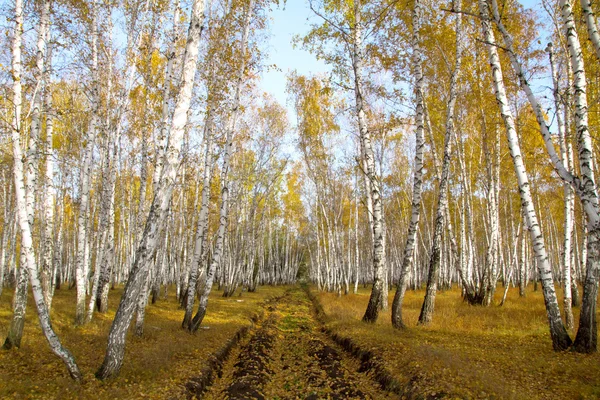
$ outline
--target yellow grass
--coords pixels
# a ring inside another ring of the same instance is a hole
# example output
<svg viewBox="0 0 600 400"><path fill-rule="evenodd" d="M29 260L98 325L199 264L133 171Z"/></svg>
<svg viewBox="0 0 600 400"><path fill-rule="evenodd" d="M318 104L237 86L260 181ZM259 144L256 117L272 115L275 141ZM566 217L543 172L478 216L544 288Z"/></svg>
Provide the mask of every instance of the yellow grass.
<svg viewBox="0 0 600 400"><path fill-rule="evenodd" d="M367 305L370 289L361 289L358 294L339 297L331 293L319 293L318 297L327 315L327 326L340 335L351 338L366 349L373 349L386 360L386 366L400 382L424 396L433 395L451 398L550 399L571 399L600 398L600 354L584 355L568 352L556 353L552 349L541 290L535 293L530 286L526 298L519 298L518 289L509 289L506 305L486 307L471 306L463 302L458 289L438 293L433 321L429 327L417 327L416 323L425 291L407 292L403 309L408 329L399 332L391 327L390 312L382 312L376 325L367 324L360 321ZM499 304L503 290L499 286L495 304ZM579 310L575 308L576 326ZM390 292L390 309L394 293Z"/></svg>
<svg viewBox="0 0 600 400"><path fill-rule="evenodd" d="M94 322L82 327L74 327L75 291L64 289L56 291L52 313L53 325L64 344L75 356L84 377L83 383L77 384L70 379L61 361L51 353L39 326L33 302L29 301L24 335L21 348L8 351L0 350L0 399L81 399L186 398L183 386L191 377L199 376L210 354L223 346L241 327L250 323L250 317L259 310L259 304L268 298L283 293L284 288L260 287L257 293L244 293L243 297L222 298L222 293L213 289L204 326L211 328L192 335L180 329L183 312L179 308L174 296L174 289L170 291L168 300L161 300L147 309L144 337L138 338L129 334L125 360L119 377L105 382L97 381L93 374L102 362L108 331L123 289L111 291L109 300L110 310L106 315L96 314ZM13 291L5 290L0 299L0 338L4 342L12 314L11 300Z"/></svg>

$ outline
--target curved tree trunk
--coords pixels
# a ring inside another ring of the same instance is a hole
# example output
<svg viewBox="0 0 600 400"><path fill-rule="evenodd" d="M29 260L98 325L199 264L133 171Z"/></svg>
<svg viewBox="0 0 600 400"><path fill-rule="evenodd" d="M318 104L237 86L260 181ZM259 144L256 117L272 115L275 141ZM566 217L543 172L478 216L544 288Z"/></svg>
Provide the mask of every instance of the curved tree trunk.
<svg viewBox="0 0 600 400"><path fill-rule="evenodd" d="M66 365L71 377L77 380L81 380L81 374L71 353L62 346L51 325L49 311L44 299L34 252L31 228L33 210L28 210L27 193L24 178L24 171L23 154L20 143L21 139L21 62L22 30L23 25L22 0L15 0L15 33L13 39L13 59L12 63L13 75L13 102L15 108L12 132L12 142L14 162L14 175L16 206L18 222L21 232L21 249L22 255L21 268L27 268L29 275L33 294L42 330L52 350Z"/></svg>
<svg viewBox="0 0 600 400"><path fill-rule="evenodd" d="M531 237L533 248L536 258L540 279L542 284L547 313L554 350L564 350L572 344L562 321L554 287L551 267L546 250L544 240L538 221L531 195L529 181L521 153L515 124L512 113L508 104L499 57L491 24L487 0L479 0L480 14L492 72L493 84L497 102L505 125L510 153L512 158L519 187L519 191L521 198L521 203L525 218Z"/></svg>
<svg viewBox="0 0 600 400"><path fill-rule="evenodd" d="M177 97L171 128L169 140L169 147L165 157L165 166L155 195L150 210L142 237L138 246L129 277L110 331L104 361L95 376L100 379L105 379L118 374L122 365L124 355L126 335L136 308L136 304L154 257L159 240L161 229L164 224L167 210L171 201L180 162L180 153L194 86L196 69L198 59L200 39L204 21L205 0L194 0L183 62L183 73L180 92Z"/></svg>

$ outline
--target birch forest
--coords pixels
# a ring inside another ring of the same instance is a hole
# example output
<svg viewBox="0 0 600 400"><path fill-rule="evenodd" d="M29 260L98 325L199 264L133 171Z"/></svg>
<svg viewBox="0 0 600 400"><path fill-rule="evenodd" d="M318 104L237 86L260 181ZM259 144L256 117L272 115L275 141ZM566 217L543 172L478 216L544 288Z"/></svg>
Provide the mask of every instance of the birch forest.
<svg viewBox="0 0 600 400"><path fill-rule="evenodd" d="M598 288L600 277L600 166L600 1L588 0L35 0L0 0L0 345L0 398L113 399L384 399L391 398L538 399L600 398L600 357L597 344Z"/></svg>

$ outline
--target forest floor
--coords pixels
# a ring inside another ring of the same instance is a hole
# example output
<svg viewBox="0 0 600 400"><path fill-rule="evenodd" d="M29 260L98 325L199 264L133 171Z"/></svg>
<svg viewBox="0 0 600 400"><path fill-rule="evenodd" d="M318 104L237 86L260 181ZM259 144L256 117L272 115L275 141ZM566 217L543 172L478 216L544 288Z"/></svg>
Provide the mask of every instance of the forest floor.
<svg viewBox="0 0 600 400"><path fill-rule="evenodd" d="M259 313L262 304L270 298L281 296L286 287L262 287L255 293L244 293L242 297L223 298L220 291L214 290L209 301L207 314L201 328L197 334L190 334L180 328L184 310L179 309L174 290L170 288L167 299L160 298L155 304L148 304L143 338L133 335L133 322L128 339L125 358L120 375L116 378L102 382L97 380L93 375L102 362L108 333L123 289L111 290L109 300L109 312L102 314L96 313L92 322L82 327L74 327L75 299L75 290L62 289L56 291L51 314L53 326L64 344L74 355L85 378L81 384L72 381L61 361L52 353L40 329L34 304L30 293L23 339L20 349L0 350L0 399L176 399L189 397L185 384L192 378L200 376L214 353L225 345L241 328L253 325L251 319ZM5 289L0 298L0 339L4 342L12 314L12 290Z"/></svg>
<svg viewBox="0 0 600 400"><path fill-rule="evenodd" d="M402 314L408 329L399 331L391 327L390 311L382 312L375 326L361 322L370 294L370 288L360 288L358 293L339 297L334 293L319 293L313 288L314 295L323 308L325 327L331 334L360 348L369 350L386 362L384 366L397 382L404 398L514 399L600 399L600 353L587 355L570 352L553 352L541 290L535 291L529 286L525 298L520 298L517 289L510 289L504 306L498 307L504 290L500 286L496 293L495 305L489 307L471 306L462 300L459 288L438 292L432 324L426 327L416 326L425 290L407 291ZM574 308L575 327L578 323L579 308ZM391 309L394 292L390 291L389 304ZM559 300L562 305L562 294L559 290Z"/></svg>
<svg viewBox="0 0 600 400"><path fill-rule="evenodd" d="M360 363L331 340L322 330L322 326L316 317L313 306L304 291L297 287L287 291L284 296L273 301L267 306L265 315L248 336L233 352L223 367L222 377L214 383L203 398L212 400L227 399L234 400L257 399L304 399L308 400L325 399L375 399L398 398L382 390L372 377L372 371L362 371Z"/></svg>
<svg viewBox="0 0 600 400"><path fill-rule="evenodd" d="M257 293L245 293L240 297L223 298L221 291L213 290L203 328L194 336L180 329L183 314L171 289L168 297L148 306L144 337L129 336L124 364L119 377L103 382L96 380L93 375L103 359L107 335L122 289L110 292L111 312L96 315L91 323L81 327L73 326L75 290L62 289L56 292L52 313L53 325L66 347L73 352L84 375L83 383L72 382L60 360L51 353L39 327L33 301L29 302L22 348L0 352L0 399L188 399L203 391L208 383L208 365L217 378L200 397L211 399L374 399L397 398L508 399L600 399L600 354L583 355L570 352L555 353L552 349L541 290L536 292L530 287L525 298L520 298L516 289L510 289L505 306L477 307L463 303L459 289L438 292L432 325L425 327L415 326L425 291L407 291L403 312L407 329L400 331L391 328L389 311L383 312L375 325L361 322L370 292L369 288L361 288L358 293L339 297L333 293L318 293L313 287L310 298L301 287L260 287ZM10 290L5 290L0 299L0 338L5 338L12 313ZM246 333L237 344L231 341L245 328ZM499 287L495 304L499 303L503 291ZM376 380L397 394L386 392ZM576 326L580 309L574 309ZM345 349L358 354L359 361ZM227 358L222 350L230 346ZM394 295L390 292L390 307Z"/></svg>

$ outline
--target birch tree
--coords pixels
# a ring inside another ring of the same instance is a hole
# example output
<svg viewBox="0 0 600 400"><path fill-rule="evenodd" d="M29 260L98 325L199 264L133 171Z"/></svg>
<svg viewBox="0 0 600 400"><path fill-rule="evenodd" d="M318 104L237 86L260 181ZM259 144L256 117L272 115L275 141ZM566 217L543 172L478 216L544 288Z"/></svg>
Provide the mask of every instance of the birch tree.
<svg viewBox="0 0 600 400"><path fill-rule="evenodd" d="M363 63L363 29L361 0L354 0L354 20L352 36L352 65L354 74L355 110L359 128L360 140L364 149L364 159L366 166L365 174L370 184L370 195L373 205L373 257L374 279L373 286L367 309L363 317L363 321L373 322L377 320L384 289L385 260L382 203L379 178L376 173L374 155L371 138L366 117L362 77Z"/></svg>
<svg viewBox="0 0 600 400"><path fill-rule="evenodd" d="M575 124L578 149L580 177L570 173L556 151L549 128L545 120L541 106L525 77L523 69L513 48L513 38L502 23L496 0L491 1L494 20L502 34L512 66L519 79L520 85L527 95L528 100L534 111L546 149L555 170L560 177L571 185L580 199L587 218L587 272L585 278L583 298L578 332L574 344L574 349L579 352L596 352L597 342L596 305L600 270L600 205L594 173L593 150L589 128L588 116L587 87L583 55L576 28L570 1L561 0L559 4L561 12L571 67L573 72L573 91L575 115Z"/></svg>
<svg viewBox="0 0 600 400"><path fill-rule="evenodd" d="M487 0L479 0L480 16L491 68L495 95L505 126L510 152L518 181L522 207L530 234L535 255L539 274L542 284L547 313L553 345L556 350L563 350L569 347L572 343L562 322L552 278L552 270L546 250L544 239L541 231L531 195L529 181L521 153L513 116L509 106L504 85L502 70L492 27L489 8Z"/></svg>
<svg viewBox="0 0 600 400"><path fill-rule="evenodd" d="M30 229L33 231L35 211L35 201L36 197L40 138L45 85L45 77L46 47L50 21L50 0L42 2L37 37L34 78L36 86L33 97L33 103L31 107L31 120L28 151L24 161L26 163L25 198L26 211ZM13 316L4 348L19 347L23 335L24 319L26 310L28 283L27 268L23 262L26 255L21 247L21 266L18 279L17 286L13 300ZM21 15L17 15L15 21L16 25L13 40L13 58L17 58L17 69L13 64L13 79L20 80L22 72L21 56L23 20L22 5L15 4L15 14L18 8ZM21 130L22 89L19 82L18 94L20 103L14 105L14 123L13 129ZM17 96L17 87L13 85L14 96Z"/></svg>
<svg viewBox="0 0 600 400"><path fill-rule="evenodd" d="M424 120L424 96L423 57L421 49L421 32L422 5L420 0L415 0L412 15L413 33L412 37L413 53L412 63L414 68L414 87L416 111L415 118L415 148L413 188L411 207L411 217L403 255L399 280L392 307L392 325L396 328L405 328L402 316L402 307L414 255L418 227L420 219L423 177Z"/></svg>
<svg viewBox="0 0 600 400"><path fill-rule="evenodd" d="M22 100L21 75L22 70L21 57L22 35L23 23L22 4L21 0L15 0L15 27L13 35L12 51L13 94L14 114L12 132L12 141L14 164L14 181L18 223L21 233L21 244L23 259L23 267L28 269L32 290L41 327L51 349L65 364L72 378L79 381L82 377L74 358L68 350L63 347L52 327L49 312L44 297L33 247L33 242L31 229L32 223L31 215L34 211L28 212L27 191L25 184L23 154L21 146L21 130L22 126L21 117Z"/></svg>
<svg viewBox="0 0 600 400"><path fill-rule="evenodd" d="M574 223L573 215L574 203L574 194L570 185L566 181L563 185L564 195L564 233L562 263L563 265L563 287L564 295L563 308L565 315L565 324L567 329L573 329L574 325L572 306L571 283L571 255L572 247L571 240L573 235ZM550 43L547 48L551 70L553 85L553 91L554 99L561 156L562 161L569 171L571 170L571 163L570 144L568 139L567 128L563 119L563 107L561 103L558 71L556 70L552 45Z"/></svg>
<svg viewBox="0 0 600 400"><path fill-rule="evenodd" d="M76 306L75 323L79 325L85 324L87 280L89 268L89 239L88 231L90 184L90 179L93 159L93 150L100 123L100 82L98 68L98 53L99 43L98 20L98 7L96 0L92 0L92 13L90 25L91 33L91 75L92 79L91 86L91 117L89 127L85 135L84 148L79 181L80 188L79 205L79 214L77 218L78 230L77 236L76 281L77 301Z"/></svg>
<svg viewBox="0 0 600 400"><path fill-rule="evenodd" d="M136 251L136 255L130 271L128 280L110 331L105 357L102 365L96 373L96 378L105 379L118 374L122 364L124 355L126 334L132 319L140 292L146 279L158 242L172 196L180 160L180 153L195 80L196 67L198 60L200 38L204 22L205 0L195 0L193 4L188 32L188 37L182 64L182 79L174 110L169 137L169 144L165 158L165 165L160 179L158 188L153 200L141 239Z"/></svg>
<svg viewBox="0 0 600 400"><path fill-rule="evenodd" d="M448 180L450 171L451 145L453 138L455 126L454 117L456 101L458 94L458 79L461 64L463 39L461 37L461 29L462 17L459 12L456 19L456 49L455 62L451 76L448 102L446 112L444 147L442 166L440 179L439 183L437 208L433 240L431 251L428 275L426 294L421 310L419 318L419 324L425 325L431 322L433 315L436 294L439 275L440 251L440 243L444 227L448 197ZM460 1L456 1L452 4L460 9Z"/></svg>
<svg viewBox="0 0 600 400"><path fill-rule="evenodd" d="M47 34L47 69L45 74L46 84L46 92L44 98L44 106L46 113L46 139L44 143L45 163L44 189L43 194L44 203L43 207L44 211L44 220L43 251L41 270L41 277L42 287L46 304L50 309L52 301L53 272L54 250L55 252L54 231L55 190L54 183L54 165L55 163L53 149L54 115L52 108L52 94L49 84L50 77L52 69L51 64L52 60L49 34Z"/></svg>
<svg viewBox="0 0 600 400"><path fill-rule="evenodd" d="M246 71L246 58L251 21L255 0L250 0L245 13L242 37L240 42L239 69L236 78L236 85L234 91L234 95L225 130L226 139L223 160L223 165L221 175L222 186L221 191L221 201L219 217L219 225L213 258L207 273L202 293L199 302L198 309L191 322L188 329L193 333L198 330L204 318L217 267L223 262L224 245L229 213L229 176L230 160L233 150L233 137L237 122L240 108L240 97ZM189 290L195 290L191 286Z"/></svg>

